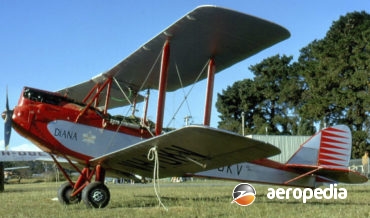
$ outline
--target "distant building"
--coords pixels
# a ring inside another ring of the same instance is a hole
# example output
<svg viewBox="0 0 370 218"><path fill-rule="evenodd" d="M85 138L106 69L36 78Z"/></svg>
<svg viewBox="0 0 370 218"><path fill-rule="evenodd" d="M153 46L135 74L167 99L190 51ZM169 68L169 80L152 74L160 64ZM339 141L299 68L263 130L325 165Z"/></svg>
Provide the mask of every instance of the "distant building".
<svg viewBox="0 0 370 218"><path fill-rule="evenodd" d="M294 154L303 143L311 137L312 136L293 136L273 135L247 135L246 137L262 141L273 145L277 147L281 150L281 154L270 157L269 159L282 163L284 163L288 161L290 157Z"/></svg>

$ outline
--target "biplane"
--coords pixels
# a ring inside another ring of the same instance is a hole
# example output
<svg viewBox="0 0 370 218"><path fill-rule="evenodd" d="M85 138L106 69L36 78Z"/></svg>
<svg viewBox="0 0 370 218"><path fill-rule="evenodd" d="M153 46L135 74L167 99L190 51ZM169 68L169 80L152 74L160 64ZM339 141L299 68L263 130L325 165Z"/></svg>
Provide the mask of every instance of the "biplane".
<svg viewBox="0 0 370 218"><path fill-rule="evenodd" d="M349 130L342 126L324 130L302 147L287 164L279 164L266 159L281 152L278 148L270 144L255 140L230 132L210 127L211 106L215 74L289 37L289 31L277 24L249 15L216 6L200 6L187 14L146 43L125 59L109 70L79 84L54 92L45 91L29 87L23 89L17 106L11 111L7 103L5 114L5 145L9 144L10 131L11 127L50 155L68 181L59 188L58 195L59 201L64 204L72 204L83 201L90 207L101 208L107 206L110 200L110 192L103 180L108 173L132 179L136 175L155 178L158 171L161 178L176 176L194 176L281 184L312 187L324 181L364 182L365 178L349 170L345 166L349 159L351 137ZM163 122L166 93L188 86L201 80L207 80L205 95L204 117L202 125L192 125L173 130L163 128ZM147 115L150 90L158 90L158 95L155 121L148 120ZM73 181L63 168L57 157L63 157L79 174L78 180ZM132 116L111 115L109 110L126 106L132 107ZM138 102L145 104L142 116L136 116L135 109Z"/></svg>

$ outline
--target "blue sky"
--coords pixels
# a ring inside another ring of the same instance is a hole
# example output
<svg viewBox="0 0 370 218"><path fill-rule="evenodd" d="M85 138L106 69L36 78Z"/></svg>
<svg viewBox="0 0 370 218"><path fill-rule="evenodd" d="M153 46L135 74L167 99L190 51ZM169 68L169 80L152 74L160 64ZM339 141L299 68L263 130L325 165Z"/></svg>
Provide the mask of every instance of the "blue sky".
<svg viewBox="0 0 370 218"><path fill-rule="evenodd" d="M274 22L283 26L289 30L291 34L290 38L249 58L216 75L213 103L217 101L217 94L238 80L253 77L247 67L259 63L264 59L277 54L293 55L294 59L298 57L300 49L314 40L323 38L333 22L346 13L356 11L365 11L370 14L370 4L362 0L312 0L308 1L276 0L202 1L143 1L139 0L133 1L110 0L106 1L88 0L76 1L68 0L62 1L16 0L12 1L0 0L0 63L1 69L0 94L0 107L5 108L5 90L8 85L10 106L15 107L24 85L46 90L55 91L85 81L100 73L109 69L129 55L142 45L188 12L200 5L216 5L236 10ZM203 119L204 92L205 82L197 84L190 95L188 104L184 104L174 120L170 123L180 101L188 89L178 91L167 95L166 114L164 125L179 127L184 124L183 117L190 114L193 118L192 123L201 123ZM12 131L11 146L14 149L30 149L30 143ZM155 92L153 93L149 117L155 121ZM219 120L215 106L212 111L211 126L216 127ZM3 143L3 126L0 125L0 147ZM113 112L127 114L127 107ZM137 115L141 116L141 106L140 111Z"/></svg>

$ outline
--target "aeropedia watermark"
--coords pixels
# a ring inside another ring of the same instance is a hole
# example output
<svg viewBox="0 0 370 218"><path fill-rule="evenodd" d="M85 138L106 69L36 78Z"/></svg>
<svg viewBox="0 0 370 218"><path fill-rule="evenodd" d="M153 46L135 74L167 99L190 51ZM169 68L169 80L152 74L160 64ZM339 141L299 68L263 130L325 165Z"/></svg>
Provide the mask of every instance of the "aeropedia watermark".
<svg viewBox="0 0 370 218"><path fill-rule="evenodd" d="M299 188L268 188L267 197L269 199L274 199L285 200L293 198L298 200L302 200L302 203L307 203L308 200L315 199L319 200L326 199L333 199L337 200L338 199L342 200L347 198L347 190L344 188L338 188L336 184L330 184L329 187L323 188L314 188L316 189L308 188L303 188L305 189ZM234 187L232 195L233 199L232 203L236 203L241 206L249 206L255 201L256 197L256 191L254 187L248 183L241 183Z"/></svg>

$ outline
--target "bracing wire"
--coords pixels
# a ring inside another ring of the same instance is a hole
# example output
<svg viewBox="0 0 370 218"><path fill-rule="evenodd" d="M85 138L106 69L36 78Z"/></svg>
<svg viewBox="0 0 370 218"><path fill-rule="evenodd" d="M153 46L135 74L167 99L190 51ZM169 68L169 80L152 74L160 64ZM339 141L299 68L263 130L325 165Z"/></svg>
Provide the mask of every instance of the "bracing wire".
<svg viewBox="0 0 370 218"><path fill-rule="evenodd" d="M188 103L187 98L190 93L186 94L184 88L181 77L180 72L178 68L178 66L176 63L176 69L177 75L179 79L182 89L184 97L184 101L186 102L187 107L191 117L191 110L189 105L189 101Z"/></svg>
<svg viewBox="0 0 370 218"><path fill-rule="evenodd" d="M138 89L139 91L142 90L153 71L157 62L158 62L160 57L161 57L162 52L163 51L159 52L157 57L150 69L147 75L141 85L139 89ZM127 99L130 104L131 106L132 104L129 100L127 96L123 91L123 90L120 86L117 80L113 77L114 80L123 94L124 94L126 99ZM128 115L132 107L129 107L131 108L127 111L126 116Z"/></svg>
<svg viewBox="0 0 370 218"><path fill-rule="evenodd" d="M141 90L142 90L144 86L149 78L149 77L153 71L156 64L159 60L160 56L161 58L162 51L160 52L159 53L150 70L143 82L140 88L138 89Z"/></svg>
<svg viewBox="0 0 370 218"><path fill-rule="evenodd" d="M113 79L116 84L124 96L127 101L127 103L128 101L131 106L132 104L132 103L129 98L124 91L115 77L113 77Z"/></svg>
<svg viewBox="0 0 370 218"><path fill-rule="evenodd" d="M199 80L205 70L206 69L208 65L210 60L208 60L203 67L194 81L192 85L186 94L184 90L184 97L182 101L179 105L177 109L167 125L168 128L171 124L171 123L175 118L177 114L181 108L184 103L186 102L188 107L189 112L190 111L190 107L189 107L187 99L191 92L195 86L195 85ZM182 80L176 63L176 68L178 77L182 88L184 88L182 82Z"/></svg>

